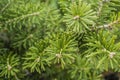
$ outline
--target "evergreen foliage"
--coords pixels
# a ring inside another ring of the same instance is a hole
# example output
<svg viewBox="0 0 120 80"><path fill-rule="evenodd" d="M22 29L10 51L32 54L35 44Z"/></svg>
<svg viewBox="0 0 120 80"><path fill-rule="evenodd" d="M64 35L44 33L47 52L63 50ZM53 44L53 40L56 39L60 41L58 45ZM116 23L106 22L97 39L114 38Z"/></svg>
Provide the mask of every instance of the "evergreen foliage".
<svg viewBox="0 0 120 80"><path fill-rule="evenodd" d="M104 72L120 72L120 31L119 33L120 27L120 0L0 0L0 80L103 80ZM111 80L116 80L117 78L113 79L113 76ZM107 76L106 79L110 80Z"/></svg>

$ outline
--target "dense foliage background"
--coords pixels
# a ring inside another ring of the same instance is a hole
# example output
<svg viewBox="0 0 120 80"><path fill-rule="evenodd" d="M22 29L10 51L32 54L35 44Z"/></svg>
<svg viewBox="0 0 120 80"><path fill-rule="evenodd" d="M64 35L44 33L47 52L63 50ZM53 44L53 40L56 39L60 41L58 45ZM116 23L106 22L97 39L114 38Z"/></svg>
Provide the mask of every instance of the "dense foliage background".
<svg viewBox="0 0 120 80"><path fill-rule="evenodd" d="M120 34L119 29L120 31L120 0L0 0L0 80L102 80L103 72L107 71L120 72Z"/></svg>

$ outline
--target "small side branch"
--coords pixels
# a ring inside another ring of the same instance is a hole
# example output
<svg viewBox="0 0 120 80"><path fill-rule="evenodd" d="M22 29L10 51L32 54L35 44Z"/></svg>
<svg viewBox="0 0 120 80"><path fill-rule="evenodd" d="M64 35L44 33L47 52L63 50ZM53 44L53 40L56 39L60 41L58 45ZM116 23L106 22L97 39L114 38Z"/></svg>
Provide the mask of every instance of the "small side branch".
<svg viewBox="0 0 120 80"><path fill-rule="evenodd" d="M111 22L112 23L102 25L97 27L97 29L106 28L108 28L114 25L114 24L118 24L120 22L120 18L115 21Z"/></svg>
<svg viewBox="0 0 120 80"><path fill-rule="evenodd" d="M10 2L9 2L5 5L6 6L2 8L0 12L2 13L4 10L5 12L5 10L10 4Z"/></svg>
<svg viewBox="0 0 120 80"><path fill-rule="evenodd" d="M29 14L20 16L9 20L5 22L6 24L9 23L19 20L21 20L28 17L32 16L36 16L40 14L40 12L36 12Z"/></svg>
<svg viewBox="0 0 120 80"><path fill-rule="evenodd" d="M98 12L97 15L100 16L102 11L103 5L103 1L100 1L99 4Z"/></svg>

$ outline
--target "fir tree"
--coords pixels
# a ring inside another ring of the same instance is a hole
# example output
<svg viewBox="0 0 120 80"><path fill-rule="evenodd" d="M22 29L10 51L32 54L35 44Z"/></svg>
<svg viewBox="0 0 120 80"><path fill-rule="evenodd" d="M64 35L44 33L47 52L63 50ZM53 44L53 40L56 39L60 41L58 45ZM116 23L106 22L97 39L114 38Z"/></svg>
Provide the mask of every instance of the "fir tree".
<svg viewBox="0 0 120 80"><path fill-rule="evenodd" d="M120 36L120 0L0 0L0 80L105 80L118 80L120 76Z"/></svg>

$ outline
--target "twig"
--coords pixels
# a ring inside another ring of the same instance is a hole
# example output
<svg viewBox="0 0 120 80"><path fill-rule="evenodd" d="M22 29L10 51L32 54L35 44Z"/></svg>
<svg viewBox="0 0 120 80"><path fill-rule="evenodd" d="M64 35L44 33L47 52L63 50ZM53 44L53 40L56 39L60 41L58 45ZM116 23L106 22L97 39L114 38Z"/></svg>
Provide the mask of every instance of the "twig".
<svg viewBox="0 0 120 80"><path fill-rule="evenodd" d="M98 12L97 15L100 16L101 14L101 13L103 6L103 1L100 1L99 4Z"/></svg>
<svg viewBox="0 0 120 80"><path fill-rule="evenodd" d="M6 6L1 9L1 14L10 4L10 2L9 2L5 5Z"/></svg>
<svg viewBox="0 0 120 80"><path fill-rule="evenodd" d="M107 28L111 28L111 26L115 25L113 24L118 24L120 22L120 18L118 18L118 19L108 24L100 25L102 26L96 26L96 28L94 24L93 26L90 30L89 28L89 31L94 31L100 29ZM86 33L86 31L82 31L81 33Z"/></svg>
<svg viewBox="0 0 120 80"><path fill-rule="evenodd" d="M101 0L99 3L99 7L98 5L99 9L98 7L98 14L97 12L98 18L100 16L104 5L104 3L109 2L111 1L109 0Z"/></svg>
<svg viewBox="0 0 120 80"><path fill-rule="evenodd" d="M114 24L118 24L120 22L120 18L118 19L117 20L112 22L108 24L106 24L96 27L98 29L104 28L108 28L114 25Z"/></svg>
<svg viewBox="0 0 120 80"><path fill-rule="evenodd" d="M20 80L17 76L16 74L14 75L16 80Z"/></svg>
<svg viewBox="0 0 120 80"><path fill-rule="evenodd" d="M34 12L34 13L23 15L9 20L5 22L6 24L9 23L19 20L21 20L28 17L33 16L39 15L41 13L39 12Z"/></svg>

